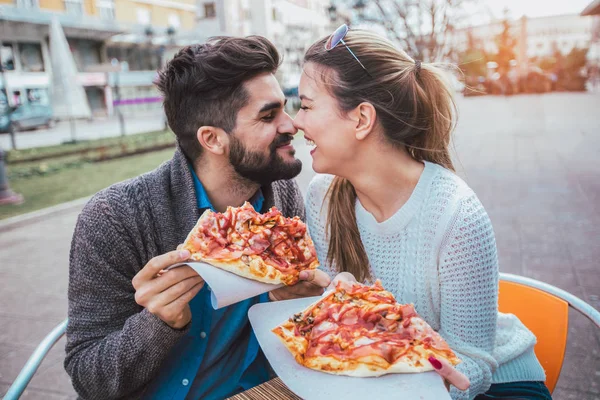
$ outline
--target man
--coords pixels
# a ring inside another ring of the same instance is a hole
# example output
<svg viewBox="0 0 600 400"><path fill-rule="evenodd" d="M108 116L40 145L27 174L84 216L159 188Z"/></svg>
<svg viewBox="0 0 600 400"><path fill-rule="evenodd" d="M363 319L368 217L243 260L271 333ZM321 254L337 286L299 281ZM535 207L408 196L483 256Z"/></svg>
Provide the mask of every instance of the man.
<svg viewBox="0 0 600 400"><path fill-rule="evenodd" d="M79 395L87 399L141 398L150 399L222 399L261 383L269 378L268 365L251 330L246 312L254 303L321 294L330 281L324 272L302 272L300 283L215 311L210 304L210 289L196 272L187 266L164 272L165 267L189 258L189 252L176 250L205 209L223 212L227 206L240 206L247 200L263 212L275 205L287 216L304 216L303 202L297 184L292 179L301 171L301 162L295 158L291 140L296 131L284 108L285 99L273 74L279 65L279 54L267 39L257 36L245 38L216 38L207 43L183 48L159 74L157 84L164 97L164 109L170 126L177 137L178 147L172 159L151 172L101 191L88 204L80 215L74 234L70 256L69 311L65 367Z"/></svg>

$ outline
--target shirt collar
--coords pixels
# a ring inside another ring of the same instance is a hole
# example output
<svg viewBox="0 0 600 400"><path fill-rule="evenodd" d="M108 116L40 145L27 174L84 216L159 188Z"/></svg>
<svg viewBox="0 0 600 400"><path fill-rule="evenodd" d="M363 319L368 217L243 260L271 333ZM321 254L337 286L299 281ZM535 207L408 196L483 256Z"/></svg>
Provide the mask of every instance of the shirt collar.
<svg viewBox="0 0 600 400"><path fill-rule="evenodd" d="M196 174L193 167L189 164L189 168L192 175L196 194L197 201L197 205L199 209L210 209L215 211L202 184ZM257 212L261 212L262 207L264 202L264 197L261 188L248 200L250 202Z"/></svg>

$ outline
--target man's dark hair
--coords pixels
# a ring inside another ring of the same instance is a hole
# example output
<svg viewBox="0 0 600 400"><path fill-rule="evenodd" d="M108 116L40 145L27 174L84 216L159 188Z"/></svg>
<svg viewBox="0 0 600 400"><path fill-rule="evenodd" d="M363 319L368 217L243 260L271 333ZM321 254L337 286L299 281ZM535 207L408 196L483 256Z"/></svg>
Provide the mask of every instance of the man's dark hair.
<svg viewBox="0 0 600 400"><path fill-rule="evenodd" d="M247 104L250 96L244 86L244 82L260 74L268 72L275 73L280 63L279 53L269 40L260 36L250 36L245 38L227 37L214 37L205 43L188 46L180 50L158 74L156 85L163 95L164 109L170 127L176 135L180 146L189 159L194 160L201 154L202 148L196 137L197 129L202 126L215 126L231 134L235 127L238 111Z"/></svg>

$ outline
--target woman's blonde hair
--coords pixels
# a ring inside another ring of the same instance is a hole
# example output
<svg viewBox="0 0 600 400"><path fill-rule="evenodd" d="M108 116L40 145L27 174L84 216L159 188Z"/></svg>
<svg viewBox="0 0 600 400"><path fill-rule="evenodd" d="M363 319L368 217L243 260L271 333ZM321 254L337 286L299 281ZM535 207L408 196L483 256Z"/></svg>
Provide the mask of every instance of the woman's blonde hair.
<svg viewBox="0 0 600 400"><path fill-rule="evenodd" d="M450 85L446 82L445 73L439 67L414 60L386 39L369 31L351 30L343 39L365 67L366 72L342 44L329 51L323 49L328 38L320 39L310 47L304 58L304 63L314 63L321 74L320 80L325 83L328 90L337 100L340 111L344 113L354 109L364 101L373 105L377 114L377 121L383 129L385 139L392 145L406 149L415 160L432 162L454 171L449 151L450 137L456 123L456 106ZM369 263L357 226L355 213L356 191L347 179L335 177L328 191L329 201L326 230L329 238L328 261L335 264L338 270L351 272L360 282L370 278Z"/></svg>

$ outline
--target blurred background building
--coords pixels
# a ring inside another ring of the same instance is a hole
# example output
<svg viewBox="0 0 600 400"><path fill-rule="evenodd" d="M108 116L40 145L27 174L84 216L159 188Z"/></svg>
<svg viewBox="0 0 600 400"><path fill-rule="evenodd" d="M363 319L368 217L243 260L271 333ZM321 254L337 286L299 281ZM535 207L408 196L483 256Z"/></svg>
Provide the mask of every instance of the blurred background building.
<svg viewBox="0 0 600 400"><path fill-rule="evenodd" d="M28 103L48 104L51 75L49 58L48 28L53 15L57 15L64 30L79 72L78 80L84 87L94 116L111 116L117 106L126 113L160 107L160 98L152 83L159 67L184 45L201 42L212 36L260 34L270 38L282 52L285 61L278 75L284 87L290 86L299 79L301 58L308 45L326 32L329 23L325 9L327 5L324 0L218 0L214 1L194 0L0 0L0 40L4 79L0 80L0 86L5 85L9 105L13 107Z"/></svg>
<svg viewBox="0 0 600 400"><path fill-rule="evenodd" d="M299 79L303 54L311 43L344 22L356 27L366 27L386 35L416 59L427 61L449 61L459 65L463 75L455 77L458 91L466 85L477 89L466 94L525 91L517 81L526 81L533 72L536 92L557 89L582 90L589 75L594 79L600 66L600 27L597 0L590 4L582 14L561 15L546 17L494 18L467 5L481 3L476 0L461 2L440 2L433 15L421 2L402 0L145 0L0 0L0 45L4 76L0 81L0 86L5 85L9 105L48 104L51 75L49 59L48 27L52 16L59 16L78 69L78 81L83 85L94 117L112 116L117 106L124 114L159 108L161 100L153 84L157 69L185 44L202 42L215 35L263 35L272 40L285 58L278 75L286 94L293 95Z"/></svg>

